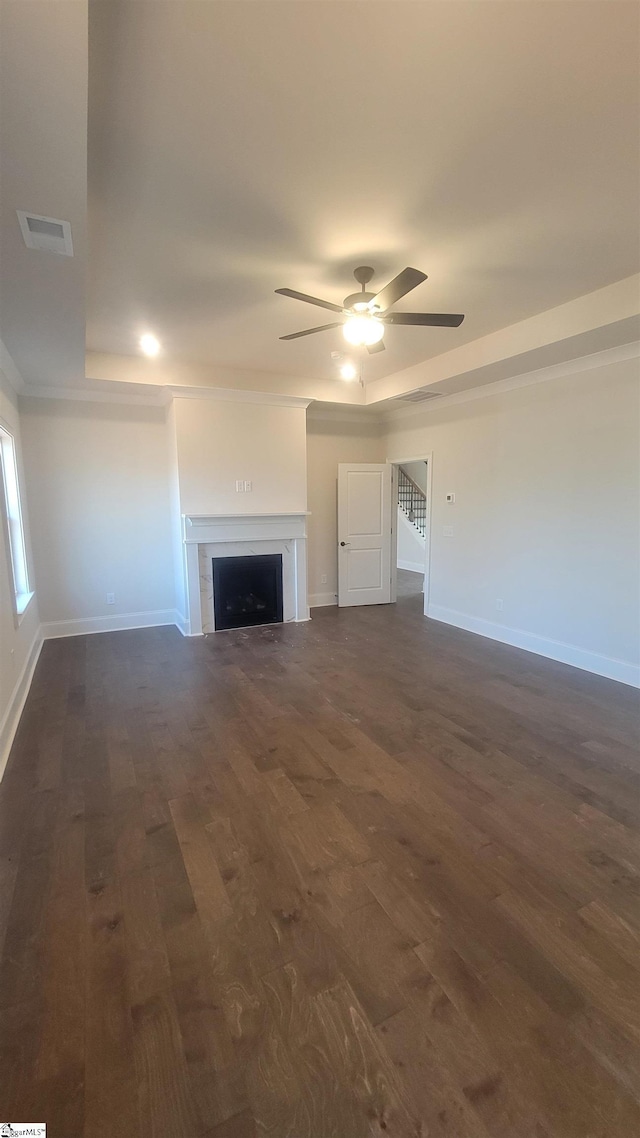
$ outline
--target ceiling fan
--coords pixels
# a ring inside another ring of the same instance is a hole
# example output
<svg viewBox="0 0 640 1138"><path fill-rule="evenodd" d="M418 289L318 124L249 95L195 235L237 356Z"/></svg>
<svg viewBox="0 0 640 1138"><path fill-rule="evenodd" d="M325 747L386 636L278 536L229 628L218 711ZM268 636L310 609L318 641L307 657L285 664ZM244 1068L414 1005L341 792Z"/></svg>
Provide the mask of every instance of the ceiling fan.
<svg viewBox="0 0 640 1138"><path fill-rule="evenodd" d="M427 275L414 268L407 267L377 293L366 292L366 286L374 275L374 270L368 266L357 267L353 273L362 290L346 297L342 306L290 289L276 289L276 293L306 302L340 314L345 319L280 337L283 340L290 340L342 326L345 339L352 345L366 347L370 354L384 350L383 338L386 325L406 325L458 327L465 317L460 314L446 314L395 312L389 311L401 298L427 279Z"/></svg>

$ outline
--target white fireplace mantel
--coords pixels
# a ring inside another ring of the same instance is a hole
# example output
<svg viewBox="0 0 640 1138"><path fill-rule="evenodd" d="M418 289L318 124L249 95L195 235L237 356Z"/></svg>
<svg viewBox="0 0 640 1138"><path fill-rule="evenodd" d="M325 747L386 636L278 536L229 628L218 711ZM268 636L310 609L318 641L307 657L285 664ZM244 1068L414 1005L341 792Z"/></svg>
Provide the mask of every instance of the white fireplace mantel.
<svg viewBox="0 0 640 1138"><path fill-rule="evenodd" d="M213 581L212 558L228 556L248 556L266 553L281 553L283 566L283 622L307 621L309 617L307 592L306 519L307 511L296 513L182 515L182 531L185 571L187 614L186 634L196 636L215 631L213 600Z"/></svg>

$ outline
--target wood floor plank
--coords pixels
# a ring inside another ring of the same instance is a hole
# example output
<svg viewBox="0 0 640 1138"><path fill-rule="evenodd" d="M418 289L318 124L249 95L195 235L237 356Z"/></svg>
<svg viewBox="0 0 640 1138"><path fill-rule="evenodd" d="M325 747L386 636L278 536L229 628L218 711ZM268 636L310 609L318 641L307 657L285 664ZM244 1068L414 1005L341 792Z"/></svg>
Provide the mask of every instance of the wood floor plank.
<svg viewBox="0 0 640 1138"><path fill-rule="evenodd" d="M621 1079L605 1070L575 1034L570 1024L566 1024L545 1005L508 966L500 963L483 979L484 984L505 1011L519 1038L527 1037L526 1079L528 1084L535 1084L557 1129L568 1132L573 1128L580 1133L599 1126L608 1135L632 1133L640 1127L640 1108L633 1093L629 1093Z"/></svg>
<svg viewBox="0 0 640 1138"><path fill-rule="evenodd" d="M85 887L85 822L82 786L71 783L61 797L55 826L51 889L44 916L46 956L43 966L44 983L43 987L44 1015L36 1073L37 1078L45 1079L53 1076L70 1064L82 1069L85 1058L85 1033L87 961L86 931L88 918Z"/></svg>
<svg viewBox="0 0 640 1138"><path fill-rule="evenodd" d="M579 916L582 922L601 933L607 943L612 945L620 956L627 960L629 964L635 968L640 967L640 929L632 927L602 902L597 900L591 902L579 910Z"/></svg>
<svg viewBox="0 0 640 1138"><path fill-rule="evenodd" d="M288 1047L307 1107L310 1135L321 1134L336 1138L343 1134L356 1135L369 1133L369 1121L359 1109L350 1084L350 1072L339 1068L332 1062L329 1045L318 1011L316 998L312 995L300 970L293 962L263 978L262 984L278 1029Z"/></svg>
<svg viewBox="0 0 640 1138"><path fill-rule="evenodd" d="M425 1028L423 1013L412 1007L406 1007L379 1025L376 1031L419 1115L426 1133L437 1138L486 1138L490 1131L486 1128L461 1088L454 1082L456 1072L447 1066L446 1055L430 1038Z"/></svg>
<svg viewBox="0 0 640 1138"><path fill-rule="evenodd" d="M202 1130L191 1093L176 1013L171 1000L165 997L158 997L133 1008L134 1052L142 1135L146 1138L162 1138L169 1135L173 1138L189 1138Z"/></svg>
<svg viewBox="0 0 640 1138"><path fill-rule="evenodd" d="M317 994L314 1001L317 1016L325 1039L329 1058L334 1069L344 1073L368 1124L370 1134L392 1133L399 1138L413 1138L420 1133L420 1124L413 1102L405 1092L401 1081L355 994L346 981Z"/></svg>
<svg viewBox="0 0 640 1138"><path fill-rule="evenodd" d="M418 597L408 592L393 606L315 612L313 621L186 639L169 627L46 642L0 790L0 1098L5 1115L41 1119L61 1138L101 1138L122 1128L136 1138L614 1138L640 1134L640 769L637 695L627 688L424 619Z"/></svg>
<svg viewBox="0 0 640 1138"><path fill-rule="evenodd" d="M561 925L549 920L539 906L535 906L529 899L511 890L497 898L496 905L512 919L552 962L585 996L594 1007L609 1016L613 1022L632 1042L640 1044L640 987L636 973L631 969L631 981L626 983L618 977L604 970L582 944L576 942ZM615 949L611 948L610 958L615 961Z"/></svg>

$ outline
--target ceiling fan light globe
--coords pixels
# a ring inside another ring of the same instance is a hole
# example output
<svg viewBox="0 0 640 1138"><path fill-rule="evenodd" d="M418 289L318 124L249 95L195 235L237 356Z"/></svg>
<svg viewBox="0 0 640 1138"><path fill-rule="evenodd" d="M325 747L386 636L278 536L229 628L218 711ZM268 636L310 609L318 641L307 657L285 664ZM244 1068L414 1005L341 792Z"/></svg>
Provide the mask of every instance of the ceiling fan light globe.
<svg viewBox="0 0 640 1138"><path fill-rule="evenodd" d="M385 332L385 327L383 323L375 318L369 318L368 324L369 326L369 334L365 344L368 346L378 343L382 340Z"/></svg>
<svg viewBox="0 0 640 1138"><path fill-rule="evenodd" d="M382 322L371 317L358 315L348 319L343 327L343 333L346 341L355 346L370 346L380 341L383 337L385 329Z"/></svg>

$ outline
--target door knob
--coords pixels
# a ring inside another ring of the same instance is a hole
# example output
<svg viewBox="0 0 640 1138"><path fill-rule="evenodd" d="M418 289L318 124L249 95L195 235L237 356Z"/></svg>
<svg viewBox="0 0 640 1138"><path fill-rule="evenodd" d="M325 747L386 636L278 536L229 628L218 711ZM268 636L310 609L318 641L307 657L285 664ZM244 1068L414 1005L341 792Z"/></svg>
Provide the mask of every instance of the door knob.
<svg viewBox="0 0 640 1138"><path fill-rule="evenodd" d="M341 548L342 547L352 544L344 541L341 541L340 544Z"/></svg>

